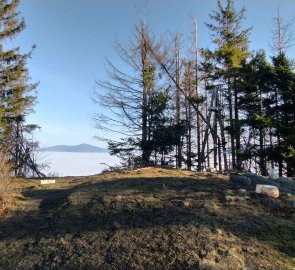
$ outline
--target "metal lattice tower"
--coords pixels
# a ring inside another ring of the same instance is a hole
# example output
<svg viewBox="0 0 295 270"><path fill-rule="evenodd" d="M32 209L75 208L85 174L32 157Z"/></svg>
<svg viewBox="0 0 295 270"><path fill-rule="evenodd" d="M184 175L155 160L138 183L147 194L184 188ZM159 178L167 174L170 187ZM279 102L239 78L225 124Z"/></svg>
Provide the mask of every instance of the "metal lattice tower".
<svg viewBox="0 0 295 270"><path fill-rule="evenodd" d="M221 156L223 156L223 161L224 169L228 171L228 167L226 153L226 146L225 148L226 143L225 138L223 120L223 108L220 103L219 92L219 87L215 87L212 91L210 106L208 109L207 121L204 138L202 145L201 156L201 162L203 163L205 160L205 151L206 145L208 142L210 132L213 140L214 162L214 168L222 170L222 163ZM211 153L207 153L208 156ZM217 160L218 157L218 162Z"/></svg>

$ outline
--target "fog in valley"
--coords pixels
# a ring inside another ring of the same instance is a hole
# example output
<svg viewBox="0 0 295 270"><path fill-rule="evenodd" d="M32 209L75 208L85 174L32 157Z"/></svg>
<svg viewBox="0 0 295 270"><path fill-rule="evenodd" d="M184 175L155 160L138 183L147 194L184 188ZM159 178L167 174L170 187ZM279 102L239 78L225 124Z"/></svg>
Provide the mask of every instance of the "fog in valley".
<svg viewBox="0 0 295 270"><path fill-rule="evenodd" d="M68 152L45 152L41 153L39 157L40 161L49 166L44 170L47 175L56 176L83 176L97 174L108 168L107 164L110 166L119 165L119 160L116 156L112 156L108 153L90 153ZM102 165L106 163L107 165Z"/></svg>

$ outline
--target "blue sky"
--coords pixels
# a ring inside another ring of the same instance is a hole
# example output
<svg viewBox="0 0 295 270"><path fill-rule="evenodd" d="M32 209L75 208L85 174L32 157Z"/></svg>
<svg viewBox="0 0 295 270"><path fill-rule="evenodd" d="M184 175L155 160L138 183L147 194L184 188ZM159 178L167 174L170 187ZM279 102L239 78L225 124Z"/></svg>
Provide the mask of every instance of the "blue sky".
<svg viewBox="0 0 295 270"><path fill-rule="evenodd" d="M35 135L43 147L59 144L70 144L89 143L101 146L104 144L94 139L94 135L106 135L95 129L92 119L93 114L103 110L91 101L90 94L96 86L95 81L99 79L106 79L105 64L106 56L116 64L117 60L114 44L116 39L126 44L131 37L135 26L141 19L145 17L151 31L156 35L168 35L175 32L182 32L184 40L188 40L192 29L191 15L197 16L199 27L199 43L201 47L208 47L210 43L210 34L204 23L210 21L208 13L216 9L216 0L210 0L105 0L22 0L19 9L27 24L27 28L12 41L12 46L20 46L23 51L28 51L33 44L38 45L28 65L32 82L40 82L38 89L38 103L35 108L35 113L29 116L28 122L39 124L43 129ZM269 46L271 40L272 18L276 16L277 9L280 8L280 12L286 21L295 16L295 0L235 0L235 6L238 11L243 5L246 9L246 18L242 27L254 26L250 39L250 50L265 49L270 56L272 53ZM288 50L288 56L295 58L295 47ZM113 135L107 134L109 138Z"/></svg>

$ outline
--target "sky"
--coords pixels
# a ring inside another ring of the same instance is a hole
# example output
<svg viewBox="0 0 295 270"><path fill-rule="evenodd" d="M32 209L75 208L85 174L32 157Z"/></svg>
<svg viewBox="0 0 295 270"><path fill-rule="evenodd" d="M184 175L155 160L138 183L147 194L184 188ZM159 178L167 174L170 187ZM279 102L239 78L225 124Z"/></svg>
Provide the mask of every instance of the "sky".
<svg viewBox="0 0 295 270"><path fill-rule="evenodd" d="M61 144L73 145L83 143L88 143L105 147L104 143L96 140L95 135L111 138L114 134L107 134L95 129L95 124L92 119L94 114L106 110L91 101L91 94L95 89L99 91L95 82L99 80L107 80L107 74L105 70L106 57L116 64L120 65L114 45L117 39L124 44L128 43L134 32L135 26L140 20L144 19L152 33L157 36L168 36L176 32L182 33L183 38L187 43L193 29L192 16L196 16L198 20L198 38L200 47L210 47L210 33L204 23L210 21L208 14L215 10L217 6L215 0L53 0L21 0L19 10L26 23L26 29L10 42L9 46L20 46L21 50L25 52L29 51L32 45L36 44L36 49L27 64L32 82L39 82L37 98L38 102L35 107L35 113L28 117L28 122L37 124L41 127L41 131L36 133L35 137L43 147ZM270 48L273 19L277 14L278 7L283 18L286 22L295 16L295 0L235 0L236 10L246 7L246 18L243 23L243 28L254 27L250 36L250 50L265 49L269 56L273 54ZM286 52L291 58L295 58L295 46Z"/></svg>

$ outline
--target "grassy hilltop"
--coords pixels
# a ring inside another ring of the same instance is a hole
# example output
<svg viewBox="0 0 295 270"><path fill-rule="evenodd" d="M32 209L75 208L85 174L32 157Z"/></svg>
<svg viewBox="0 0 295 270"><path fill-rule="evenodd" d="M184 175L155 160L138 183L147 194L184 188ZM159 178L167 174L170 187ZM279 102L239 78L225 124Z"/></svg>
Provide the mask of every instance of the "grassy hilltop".
<svg viewBox="0 0 295 270"><path fill-rule="evenodd" d="M295 269L295 227L294 210L290 208L270 208L262 197L233 185L225 175L180 171L157 168L145 168L131 171L106 173L94 176L56 178L56 184L41 186L37 180L16 180L19 194L14 203L0 217L0 269L184 269L231 269L235 270L256 269Z"/></svg>

